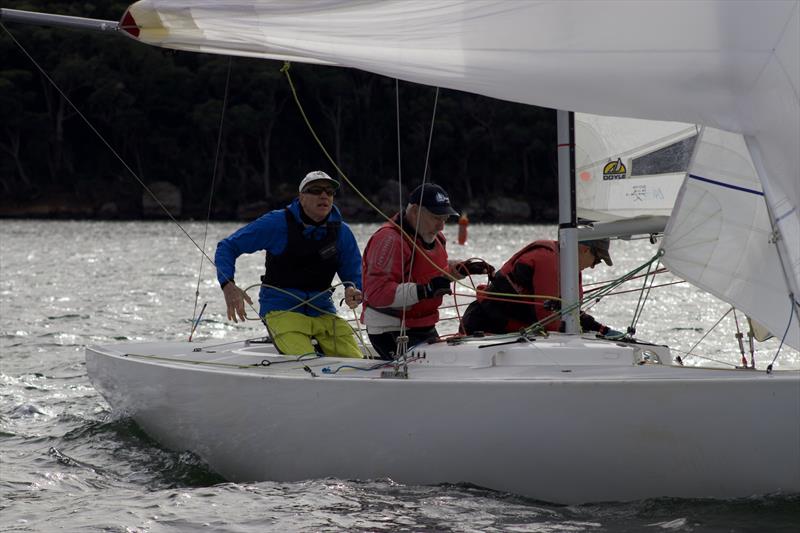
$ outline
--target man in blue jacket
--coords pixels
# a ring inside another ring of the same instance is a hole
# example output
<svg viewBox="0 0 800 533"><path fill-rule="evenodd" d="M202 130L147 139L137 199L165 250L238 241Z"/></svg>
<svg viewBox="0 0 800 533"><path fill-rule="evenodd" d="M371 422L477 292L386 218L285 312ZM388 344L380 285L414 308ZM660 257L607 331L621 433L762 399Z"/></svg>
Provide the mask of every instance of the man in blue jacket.
<svg viewBox="0 0 800 533"><path fill-rule="evenodd" d="M226 301L228 318L236 322L246 319L245 302L252 304L251 299L234 281L236 259L243 254L266 250L266 270L259 295L260 315L264 317L275 344L282 353L297 355L316 352L311 339L316 339L319 351L329 356L362 357L351 327L336 314L330 287L335 273L346 284L345 301L350 308L356 308L362 300L361 254L353 234L332 202L340 184L323 171L313 171L306 175L299 185L299 196L285 208L269 212L219 242L215 256L218 279Z"/></svg>

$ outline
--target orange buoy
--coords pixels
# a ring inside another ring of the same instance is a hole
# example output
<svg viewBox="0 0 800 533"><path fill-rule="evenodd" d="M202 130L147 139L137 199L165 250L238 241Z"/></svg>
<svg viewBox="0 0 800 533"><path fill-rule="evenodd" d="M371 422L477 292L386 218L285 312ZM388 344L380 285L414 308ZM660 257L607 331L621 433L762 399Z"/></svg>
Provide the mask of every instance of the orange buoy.
<svg viewBox="0 0 800 533"><path fill-rule="evenodd" d="M469 223L469 219L465 213L460 216L458 223L459 226L458 231L458 244L462 245L466 244L468 232L467 228Z"/></svg>

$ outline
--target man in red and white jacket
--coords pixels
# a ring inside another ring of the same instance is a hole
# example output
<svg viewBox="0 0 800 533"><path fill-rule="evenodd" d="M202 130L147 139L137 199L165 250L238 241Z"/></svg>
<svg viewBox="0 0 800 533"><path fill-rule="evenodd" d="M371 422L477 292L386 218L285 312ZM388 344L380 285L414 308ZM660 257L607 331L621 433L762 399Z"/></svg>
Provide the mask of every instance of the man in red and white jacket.
<svg viewBox="0 0 800 533"><path fill-rule="evenodd" d="M452 294L451 282L471 274L484 274L494 270L491 265L481 262L461 262L448 260L446 240L442 233L446 220L453 215L457 216L444 189L434 184L426 184L417 188L409 195L407 208L382 226L372 235L363 253L362 266L364 300L362 318L372 344L382 359L394 359L397 348L396 342L404 321L409 347L439 337L435 326L439 319L439 308L445 294Z"/></svg>

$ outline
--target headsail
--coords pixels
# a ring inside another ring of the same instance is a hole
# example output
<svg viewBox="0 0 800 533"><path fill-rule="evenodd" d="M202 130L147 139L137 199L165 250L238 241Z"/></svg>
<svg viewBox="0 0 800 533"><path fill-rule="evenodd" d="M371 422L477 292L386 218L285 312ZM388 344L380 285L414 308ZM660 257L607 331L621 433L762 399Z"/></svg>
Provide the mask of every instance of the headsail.
<svg viewBox="0 0 800 533"><path fill-rule="evenodd" d="M789 326L790 304L786 294L785 278L778 256L763 191L742 135L705 127L700 135L692 164L666 231L662 246L665 252L663 261L674 274L678 275L755 317L779 339ZM796 312L786 338L787 345L800 348L800 329Z"/></svg>

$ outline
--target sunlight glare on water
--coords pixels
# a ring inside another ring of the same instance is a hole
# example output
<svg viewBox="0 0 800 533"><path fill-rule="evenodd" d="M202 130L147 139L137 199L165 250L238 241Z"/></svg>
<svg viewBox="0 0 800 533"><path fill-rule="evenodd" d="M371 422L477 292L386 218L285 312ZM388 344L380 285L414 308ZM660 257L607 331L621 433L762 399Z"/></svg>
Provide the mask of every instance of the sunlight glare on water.
<svg viewBox="0 0 800 533"><path fill-rule="evenodd" d="M387 479L362 481L329 479L289 483L226 483L192 454L163 449L129 419L114 415L87 380L83 347L88 344L123 341L186 340L193 321L200 255L191 242L170 222L138 222L7 221L0 222L0 491L0 531L97 531L142 532L171 531L533 531L793 531L800 519L800 499L778 495L736 503L670 499L563 507L536 502L517 496L461 485L424 486L402 485ZM637 337L686 352L729 307L685 284L654 289L637 328ZM555 238L555 226L472 225L467 246L456 245L456 225L446 227L451 258L481 257L498 267L517 250L535 238ZM203 264L198 307L209 304L195 338L233 340L261 335L258 321L236 324L226 321L224 302L211 265ZM652 258L657 249L646 241L612 243L613 269L600 266L585 273L585 284L612 279ZM738 363L734 321L728 317L695 352L725 363ZM629 324L639 293L628 293L603 300L590 311L601 321L621 331ZM242 285L257 284L264 267L263 253L240 258L236 278ZM218 240L240 227L239 223L212 223L205 250L212 257ZM777 351L776 340L758 346L756 360L761 368ZM798 353L783 347L777 367L800 368ZM353 224L361 249L378 224ZM199 243L203 241L204 224L187 222L186 229ZM441 323L441 333L455 332L458 322L450 319ZM446 308L442 317L456 317L455 308ZM457 296L460 305L470 302L468 296ZM656 283L673 280L665 274Z"/></svg>

